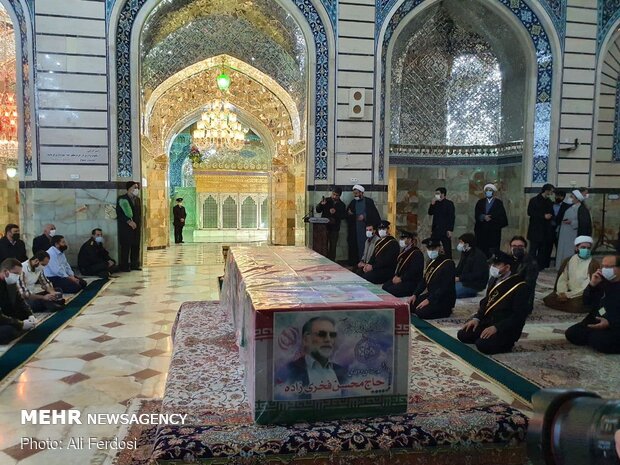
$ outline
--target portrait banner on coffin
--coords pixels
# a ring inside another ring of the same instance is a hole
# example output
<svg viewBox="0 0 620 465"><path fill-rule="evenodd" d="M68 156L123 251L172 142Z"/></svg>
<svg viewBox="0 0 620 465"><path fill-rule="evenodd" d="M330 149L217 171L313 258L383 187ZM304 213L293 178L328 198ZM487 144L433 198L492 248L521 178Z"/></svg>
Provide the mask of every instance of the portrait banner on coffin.
<svg viewBox="0 0 620 465"><path fill-rule="evenodd" d="M312 311L278 312L274 314L273 363L273 401L297 401L339 399L390 395L394 394L395 318L393 309Z"/></svg>

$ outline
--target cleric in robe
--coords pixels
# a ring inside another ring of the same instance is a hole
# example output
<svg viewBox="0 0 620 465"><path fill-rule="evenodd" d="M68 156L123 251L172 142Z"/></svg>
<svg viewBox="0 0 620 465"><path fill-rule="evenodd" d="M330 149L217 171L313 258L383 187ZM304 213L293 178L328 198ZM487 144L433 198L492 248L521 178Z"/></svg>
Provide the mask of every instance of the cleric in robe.
<svg viewBox="0 0 620 465"><path fill-rule="evenodd" d="M331 318L319 315L308 320L302 327L302 356L290 362L276 374L274 386L275 400L311 400L341 397L343 392L340 386L347 383L347 368L333 362L332 357L335 351L337 337L336 322Z"/></svg>

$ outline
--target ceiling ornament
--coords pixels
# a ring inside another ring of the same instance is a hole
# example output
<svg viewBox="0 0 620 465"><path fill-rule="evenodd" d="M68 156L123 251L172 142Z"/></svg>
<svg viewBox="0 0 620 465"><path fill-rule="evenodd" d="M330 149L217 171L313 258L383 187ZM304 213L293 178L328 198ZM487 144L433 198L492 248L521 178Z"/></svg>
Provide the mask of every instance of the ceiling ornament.
<svg viewBox="0 0 620 465"><path fill-rule="evenodd" d="M225 65L227 69L243 74L246 78L250 78L268 90L285 108L289 116L293 131L292 141L297 144L304 136L303 130L305 122L301 120L299 111L295 102L288 92L269 76L251 65L228 55L218 55L194 64L171 76L159 85L148 97L145 107L145 123L143 127L144 134L149 136L149 128L154 109L159 99L180 83L188 79L197 80L205 79L200 76L204 73L209 72L214 68L220 69Z"/></svg>
<svg viewBox="0 0 620 465"><path fill-rule="evenodd" d="M231 79L223 70L216 78L217 86L221 93L221 97L210 102L205 106L200 119L196 124L196 129L192 132L193 144L202 151L212 148L215 149L221 149L225 148L233 150L241 150L245 143L245 137L249 130L247 127L243 127L232 107L226 100L226 94L229 89L231 84Z"/></svg>

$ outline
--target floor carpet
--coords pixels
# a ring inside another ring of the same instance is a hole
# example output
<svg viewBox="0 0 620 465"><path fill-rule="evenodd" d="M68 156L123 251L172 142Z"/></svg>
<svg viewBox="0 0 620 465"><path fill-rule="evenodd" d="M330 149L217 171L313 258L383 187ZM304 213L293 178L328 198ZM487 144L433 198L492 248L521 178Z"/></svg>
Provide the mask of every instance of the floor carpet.
<svg viewBox="0 0 620 465"><path fill-rule="evenodd" d="M0 382L16 369L23 365L30 357L36 353L43 344L65 324L80 313L99 293L103 287L108 281L107 279L99 279L92 282L82 291L71 299L67 304L64 309L54 313L46 314L38 317L39 322L36 327L8 346L0 355Z"/></svg>
<svg viewBox="0 0 620 465"><path fill-rule="evenodd" d="M409 407L407 414L366 419L300 423L288 426L254 424L245 392L242 366L231 323L218 304L203 302L185 303L180 313L183 317L176 327L174 348L162 409L163 413L188 413L189 426L162 426L157 434L153 458L160 463L172 463L184 460L199 463L362 463L385 464L410 463L414 456L426 463L446 463L446 454L455 456L450 460L453 465L469 463L490 464L521 464L524 460L523 442L528 419L518 408L527 408L521 404L509 405L493 393L488 382L475 370L469 370L442 348L417 332L412 331L410 351Z"/></svg>

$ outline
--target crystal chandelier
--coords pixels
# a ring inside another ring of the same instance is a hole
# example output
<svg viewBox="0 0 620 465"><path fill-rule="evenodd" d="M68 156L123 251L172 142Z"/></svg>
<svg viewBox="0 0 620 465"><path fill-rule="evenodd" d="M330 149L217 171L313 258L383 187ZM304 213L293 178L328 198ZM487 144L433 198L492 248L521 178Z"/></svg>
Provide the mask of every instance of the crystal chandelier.
<svg viewBox="0 0 620 465"><path fill-rule="evenodd" d="M210 148L220 149L225 148L233 150L239 150L243 148L248 128L243 128L236 115L232 110L233 106L224 99L226 98L221 98L208 103L205 107L200 119L197 123L196 128L193 132L193 142L201 151ZM230 80L229 76L222 72L217 78L217 85L224 96L230 85Z"/></svg>

